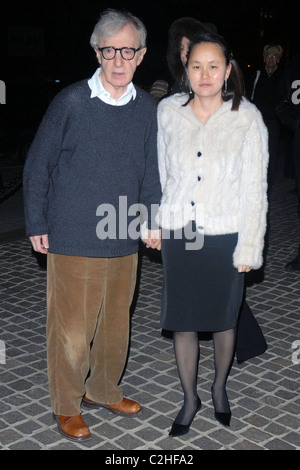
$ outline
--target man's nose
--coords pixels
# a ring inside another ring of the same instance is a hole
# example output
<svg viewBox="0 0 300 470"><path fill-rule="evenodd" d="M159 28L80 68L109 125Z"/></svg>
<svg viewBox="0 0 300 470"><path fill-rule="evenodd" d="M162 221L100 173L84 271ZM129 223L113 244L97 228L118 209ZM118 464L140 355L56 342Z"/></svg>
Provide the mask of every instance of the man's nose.
<svg viewBox="0 0 300 470"><path fill-rule="evenodd" d="M120 50L116 50L116 53L114 59L114 63L117 65L122 65L124 60L121 54L121 51Z"/></svg>

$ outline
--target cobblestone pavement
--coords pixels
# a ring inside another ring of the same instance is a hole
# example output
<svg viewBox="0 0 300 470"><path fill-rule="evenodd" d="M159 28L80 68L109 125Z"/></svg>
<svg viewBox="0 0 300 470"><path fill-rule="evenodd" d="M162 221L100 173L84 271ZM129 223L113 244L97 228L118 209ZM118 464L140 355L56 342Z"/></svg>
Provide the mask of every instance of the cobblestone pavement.
<svg viewBox="0 0 300 470"><path fill-rule="evenodd" d="M198 388L203 404L193 423L189 434L180 438L168 438L168 431L181 405L182 394L176 371L171 339L163 336L159 327L160 297L163 276L161 263L157 257L141 256L141 272L137 299L132 316L132 335L127 367L122 380L124 395L139 401L144 405L143 415L135 419L115 416L105 409L95 410L82 409L83 415L92 432L92 439L83 444L69 442L59 434L52 418L47 381L45 335L46 309L45 295L46 277L45 269L38 262L25 238L2 242L0 246L0 338L2 349L0 368L0 441L2 450L106 450L110 451L135 450L168 451L177 450L300 450L300 273L286 273L284 265L295 257L300 239L299 220L296 213L296 201L289 181L280 183L271 200L269 241L264 269L248 276L247 299L267 339L268 349L264 354L241 364L234 362L228 383L228 392L233 414L231 428L224 428L214 420L210 393L213 371L212 345L210 341L201 342Z"/></svg>

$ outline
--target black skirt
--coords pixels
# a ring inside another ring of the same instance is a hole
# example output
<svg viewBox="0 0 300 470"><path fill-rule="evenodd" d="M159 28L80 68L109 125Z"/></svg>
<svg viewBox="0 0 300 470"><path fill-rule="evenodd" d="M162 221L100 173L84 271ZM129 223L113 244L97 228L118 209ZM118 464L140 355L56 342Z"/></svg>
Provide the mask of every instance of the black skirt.
<svg viewBox="0 0 300 470"><path fill-rule="evenodd" d="M198 249L193 249L193 240L185 237L185 231L183 230L178 238L178 231L169 233L171 237L167 240L163 230L162 245L162 258L164 269L164 279L162 299L161 327L166 330L173 331L222 331L236 327L240 308L243 299L244 281L244 274L239 272L233 265L233 253L237 243L238 234L234 234L210 236L205 236L202 248L197 247L199 240L194 245Z"/></svg>

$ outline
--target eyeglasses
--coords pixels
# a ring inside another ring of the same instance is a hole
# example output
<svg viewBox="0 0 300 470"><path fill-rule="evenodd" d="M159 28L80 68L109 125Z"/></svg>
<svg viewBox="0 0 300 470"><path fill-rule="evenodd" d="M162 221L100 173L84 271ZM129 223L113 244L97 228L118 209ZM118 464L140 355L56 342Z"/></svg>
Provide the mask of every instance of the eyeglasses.
<svg viewBox="0 0 300 470"><path fill-rule="evenodd" d="M277 59L278 57L278 55L274 54L275 55L269 54L268 54L264 57L268 58Z"/></svg>
<svg viewBox="0 0 300 470"><path fill-rule="evenodd" d="M98 48L98 49L101 53L103 58L106 60L111 60L115 58L117 50L118 51L120 51L121 57L125 60L132 60L134 57L137 51L138 51L142 48L136 48L124 47L120 48L108 47L104 47L102 48Z"/></svg>

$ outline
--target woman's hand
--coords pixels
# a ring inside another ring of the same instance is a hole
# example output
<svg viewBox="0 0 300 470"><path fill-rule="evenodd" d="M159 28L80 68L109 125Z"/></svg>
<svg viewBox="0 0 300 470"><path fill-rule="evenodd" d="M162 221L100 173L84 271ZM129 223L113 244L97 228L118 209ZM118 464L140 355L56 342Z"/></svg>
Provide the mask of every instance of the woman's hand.
<svg viewBox="0 0 300 470"><path fill-rule="evenodd" d="M246 273L250 272L252 268L248 266L240 265L238 267L238 272L241 273L246 272Z"/></svg>

